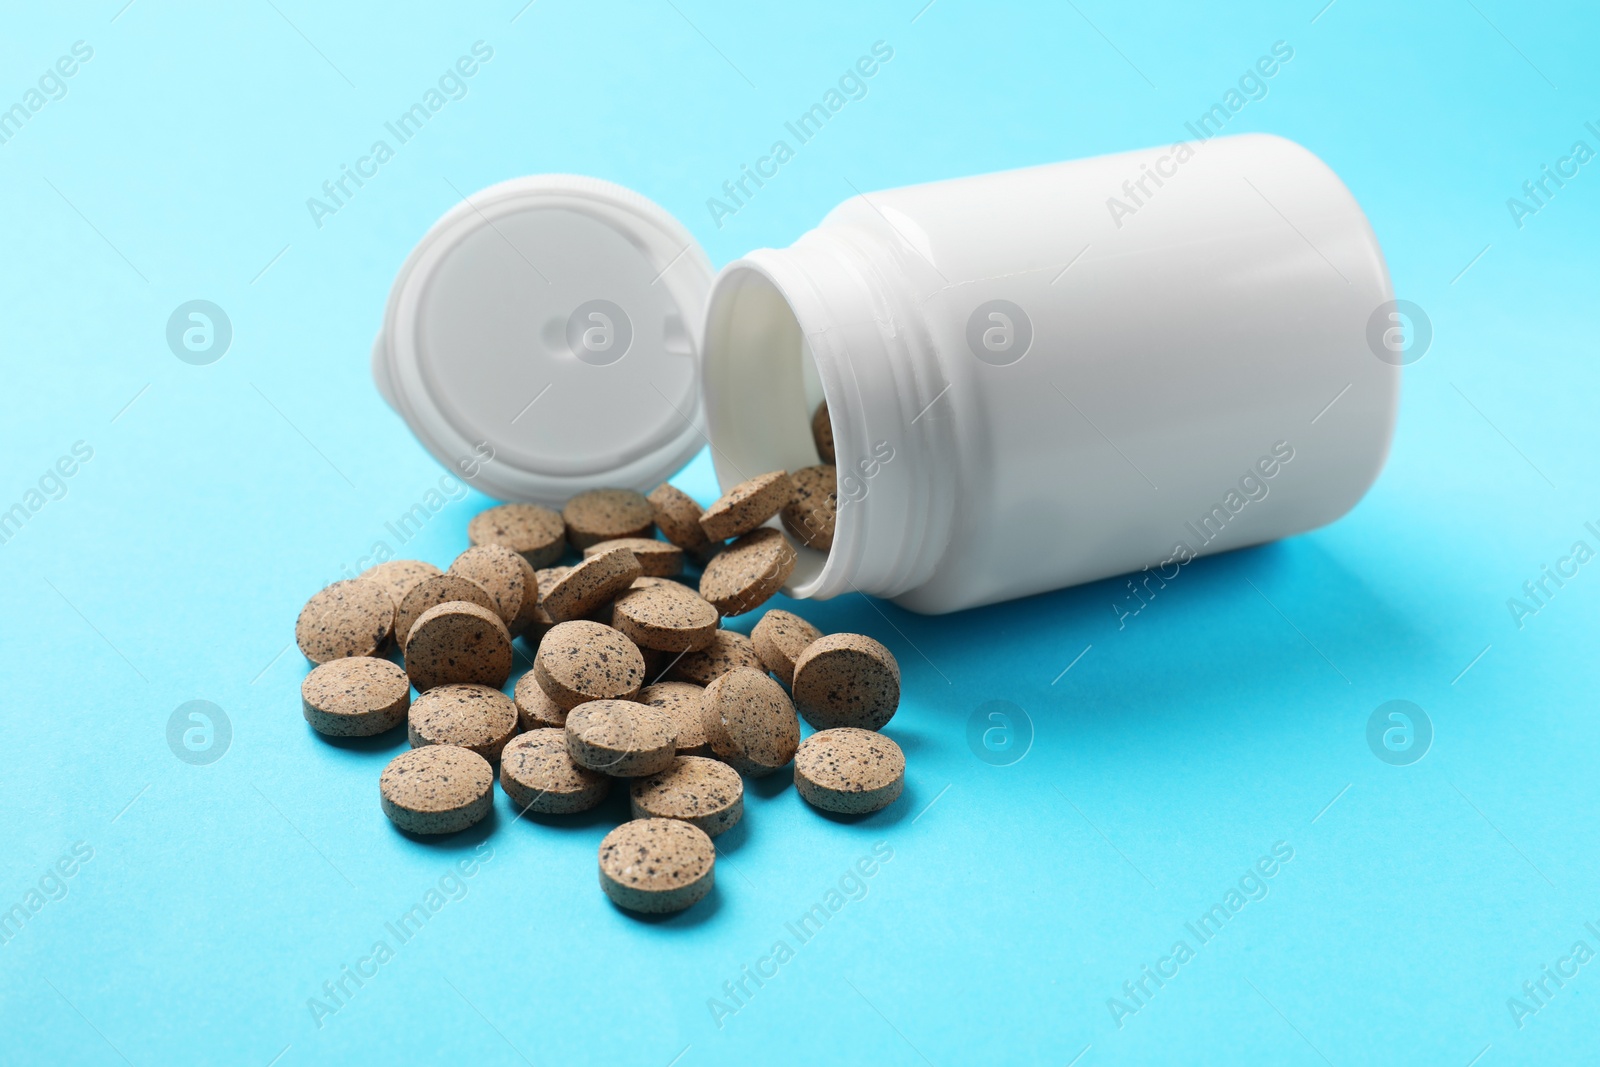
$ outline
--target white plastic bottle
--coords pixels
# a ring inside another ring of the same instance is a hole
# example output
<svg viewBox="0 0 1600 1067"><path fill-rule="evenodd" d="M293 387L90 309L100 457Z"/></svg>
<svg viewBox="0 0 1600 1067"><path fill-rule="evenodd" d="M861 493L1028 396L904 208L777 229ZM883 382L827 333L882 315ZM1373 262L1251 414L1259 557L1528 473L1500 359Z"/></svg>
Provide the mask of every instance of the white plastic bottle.
<svg viewBox="0 0 1600 1067"><path fill-rule="evenodd" d="M841 503L832 551L802 549L789 594L820 598L858 590L925 612L947 612L1142 569L1141 583L1169 581L1194 556L1269 541L1329 523L1358 502L1384 463L1398 402L1399 370L1390 351L1370 339L1394 305L1383 257L1364 215L1339 179L1307 150L1278 137L1245 135L854 196L787 249L750 252L714 279L693 238L652 203L602 182L548 177L495 186L440 220L400 273L373 359L378 384L436 454L497 497L558 500L589 483L651 487L699 448L702 392L686 379L699 352L705 423L722 487L759 473L818 463L809 428L813 407L827 399L837 448ZM602 446L574 431L598 420L638 427L638 441ZM545 380L562 385L550 430L524 406ZM623 354L579 350L620 336L629 339ZM621 232L617 250L595 251L600 230Z"/></svg>

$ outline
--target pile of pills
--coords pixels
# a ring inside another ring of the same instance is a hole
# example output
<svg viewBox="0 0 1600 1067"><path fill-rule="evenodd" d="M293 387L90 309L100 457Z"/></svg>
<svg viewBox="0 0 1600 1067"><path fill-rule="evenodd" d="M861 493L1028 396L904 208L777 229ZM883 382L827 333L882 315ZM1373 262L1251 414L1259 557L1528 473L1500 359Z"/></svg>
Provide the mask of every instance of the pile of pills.
<svg viewBox="0 0 1600 1067"><path fill-rule="evenodd" d="M800 797L820 810L853 816L880 810L899 798L906 773L903 752L882 731L901 696L899 666L885 646L862 634L825 634L793 612L766 610L748 635L721 627L725 617L751 612L784 586L798 558L775 518L801 543L824 550L833 543L835 472L831 465L764 474L740 484L706 510L666 483L648 495L610 488L582 493L559 512L532 504L497 505L470 521L469 547L444 571L422 561L392 560L314 594L295 623L297 644L315 666L302 684L303 715L315 731L337 737L374 736L405 724L411 748L390 762L378 780L382 811L401 829L418 836L459 832L489 815L495 779L519 811L561 816L595 808L620 780L628 789L632 819L606 835L599 848L599 883L610 900L629 910L659 914L688 908L711 891L716 854L712 840L743 817L743 780L791 770ZM533 665L505 695L517 639L530 650ZM832 463L831 431L824 406L812 422L820 456ZM689 585L688 566L701 569L696 586ZM801 740L801 717L817 731Z"/></svg>

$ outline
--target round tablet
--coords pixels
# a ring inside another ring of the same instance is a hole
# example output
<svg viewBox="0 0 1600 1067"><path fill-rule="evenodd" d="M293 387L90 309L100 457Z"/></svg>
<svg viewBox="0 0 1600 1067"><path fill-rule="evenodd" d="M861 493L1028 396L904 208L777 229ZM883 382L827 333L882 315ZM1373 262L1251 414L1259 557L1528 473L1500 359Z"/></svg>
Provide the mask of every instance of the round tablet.
<svg viewBox="0 0 1600 1067"><path fill-rule="evenodd" d="M469 522L468 535L472 545L499 544L521 554L534 569L556 562L564 550L566 527L560 514L548 508L526 503L513 503L496 506L479 513Z"/></svg>
<svg viewBox="0 0 1600 1067"><path fill-rule="evenodd" d="M464 829L480 821L492 810L493 771L488 761L476 753L456 746L436 745L407 751L394 758L380 775L380 798L384 814L400 829L417 834L444 834Z"/></svg>
<svg viewBox="0 0 1600 1067"><path fill-rule="evenodd" d="M580 494L569 501L562 512L568 540L576 548L580 550L602 541L627 537L648 537L654 522L654 510L649 500L635 490L617 489L597 489Z"/></svg>
<svg viewBox="0 0 1600 1067"><path fill-rule="evenodd" d="M419 693L437 686L454 683L477 683L497 689L505 683L512 665L511 636L499 618L491 609L470 603L457 601L441 604L424 612L413 626L405 651L405 669Z"/></svg>
<svg viewBox="0 0 1600 1067"><path fill-rule="evenodd" d="M796 551L780 531L770 528L761 528L737 538L707 564L699 582L700 595L715 606L724 616L741 614L756 607L781 589L793 570L798 558Z"/></svg>
<svg viewBox="0 0 1600 1067"><path fill-rule="evenodd" d="M676 758L675 735L670 718L661 710L628 700L596 700L578 706L569 713L565 726L568 750L574 761L581 766L617 777L632 777L652 774L664 769Z"/></svg>
<svg viewBox="0 0 1600 1067"><path fill-rule="evenodd" d="M630 807L633 818L671 818L688 822L714 837L733 827L741 818L743 811L743 781L733 768L715 759L693 756L677 756L666 769L649 776L635 779L630 788Z"/></svg>
<svg viewBox="0 0 1600 1067"><path fill-rule="evenodd" d="M689 496L670 484L664 483L650 493L647 498L652 506L655 523L667 540L685 550L697 550L708 546L708 539L698 523L704 510Z"/></svg>
<svg viewBox="0 0 1600 1067"><path fill-rule="evenodd" d="M792 686L795 704L808 723L821 730L837 727L854 727L869 730L880 730L894 715L900 698L900 671L894 656L881 643L863 635L842 633L825 636L809 645L796 660Z"/></svg>
<svg viewBox="0 0 1600 1067"><path fill-rule="evenodd" d="M442 573L438 567L430 563L413 560L392 560L373 566L359 575L359 579L376 581L387 589L398 607L406 594L419 583Z"/></svg>
<svg viewBox="0 0 1600 1067"><path fill-rule="evenodd" d="M833 542L837 515L837 471L833 465L808 467L794 473L792 479L795 489L794 497L781 513L784 526L805 546L821 551L830 551Z"/></svg>
<svg viewBox="0 0 1600 1067"><path fill-rule="evenodd" d="M762 670L742 666L718 678L706 688L701 704L702 722L708 740L716 756L749 777L761 777L778 771L793 758L800 739L799 728L794 706L779 684Z"/></svg>
<svg viewBox="0 0 1600 1067"><path fill-rule="evenodd" d="M329 661L314 668L302 683L301 690L304 718L318 733L340 737L367 737L387 731L405 721L410 701L410 681L402 669L389 660L370 657L349 657Z"/></svg>
<svg viewBox="0 0 1600 1067"><path fill-rule="evenodd" d="M836 456L831 421L826 400L818 406L813 415L811 426L814 442L820 459L827 464L835 464Z"/></svg>
<svg viewBox="0 0 1600 1067"><path fill-rule="evenodd" d="M599 848L599 877L602 890L617 906L636 912L659 914L684 910L705 897L714 885L715 849L707 833L684 821L668 819L636 819L612 830L602 841Z"/></svg>
<svg viewBox="0 0 1600 1067"><path fill-rule="evenodd" d="M559 578L545 591L540 605L550 618L558 622L576 619L607 606L613 598L628 588L642 574L639 562L629 549L618 547L588 557Z"/></svg>
<svg viewBox="0 0 1600 1067"><path fill-rule="evenodd" d="M643 576L667 578L680 574L683 567L684 555L683 550L670 542L652 538L621 538L600 542L585 548L582 552L586 558L619 547L629 549L639 562Z"/></svg>
<svg viewBox="0 0 1600 1067"><path fill-rule="evenodd" d="M894 741L877 732L846 727L819 731L805 740L796 751L794 777L797 790L807 802L820 809L841 814L863 814L879 810L894 802L901 794L904 782L905 759L902 751Z"/></svg>
<svg viewBox="0 0 1600 1067"><path fill-rule="evenodd" d="M721 616L715 608L686 587L668 582L658 585L632 589L617 599L613 607L612 625L641 647L668 652L681 652L707 648L712 643L720 626Z"/></svg>
<svg viewBox="0 0 1600 1067"><path fill-rule="evenodd" d="M539 602L539 588L535 570L522 555L501 544L485 544L469 548L453 561L448 572L468 578L480 585L489 595L494 609L514 637L523 634L533 625Z"/></svg>
<svg viewBox="0 0 1600 1067"><path fill-rule="evenodd" d="M712 752L706 739L700 712L703 687L690 683L669 681L646 685L636 698L639 703L660 709L672 720L675 736L675 747L679 755L711 756Z"/></svg>
<svg viewBox="0 0 1600 1067"><path fill-rule="evenodd" d="M579 766L570 758L564 729L542 728L519 734L504 747L500 763L500 782L503 790L521 812L530 811L547 814L570 814L594 808L608 795L612 781L607 775Z"/></svg>
<svg viewBox="0 0 1600 1067"><path fill-rule="evenodd" d="M718 630L707 648L683 654L669 670L668 675L672 680L688 682L705 687L717 678L738 667L764 668L750 637L736 631Z"/></svg>
<svg viewBox="0 0 1600 1067"><path fill-rule="evenodd" d="M794 497L794 486L786 471L778 470L759 475L737 484L707 509L699 520L702 529L710 540L727 540L754 530L779 513Z"/></svg>
<svg viewBox="0 0 1600 1067"><path fill-rule="evenodd" d="M773 609L764 613L751 632L752 643L763 665L786 685L792 684L795 660L813 642L823 636L822 631L797 615L783 610Z"/></svg>
<svg viewBox="0 0 1600 1067"><path fill-rule="evenodd" d="M412 628L423 613L440 604L460 601L474 604L493 611L495 603L486 590L475 581L463 575L445 573L425 579L414 586L403 597L396 615L395 631L400 648L404 653Z"/></svg>
<svg viewBox="0 0 1600 1067"><path fill-rule="evenodd" d="M409 743L416 748L431 745L453 745L468 749L491 761L498 759L504 746L517 733L518 723L517 709L511 700L498 690L479 684L446 684L422 692L411 706L407 718Z"/></svg>
<svg viewBox="0 0 1600 1067"><path fill-rule="evenodd" d="M568 711L554 702L541 687L534 672L530 670L524 673L515 685L513 698L517 711L520 730L527 731L549 727L559 728L564 726Z"/></svg>
<svg viewBox="0 0 1600 1067"><path fill-rule="evenodd" d="M589 701L605 699L630 700L637 695L644 682L644 663L637 647L621 633L605 625L587 620L576 620L555 625L541 642L535 657L533 670L538 684L555 703L569 710Z"/></svg>
<svg viewBox="0 0 1600 1067"><path fill-rule="evenodd" d="M304 606L297 619L295 629L296 642L307 659L317 664L352 656L370 656L381 648L392 633L395 620L395 605L387 589L379 583L364 578L333 582L312 596Z"/></svg>

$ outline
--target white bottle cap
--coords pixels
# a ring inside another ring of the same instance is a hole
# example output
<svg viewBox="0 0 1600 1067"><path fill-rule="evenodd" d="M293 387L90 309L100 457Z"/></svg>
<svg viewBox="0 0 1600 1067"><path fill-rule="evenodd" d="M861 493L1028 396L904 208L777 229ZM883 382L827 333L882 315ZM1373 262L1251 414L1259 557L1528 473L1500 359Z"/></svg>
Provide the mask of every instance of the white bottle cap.
<svg viewBox="0 0 1600 1067"><path fill-rule="evenodd" d="M409 255L393 284L371 361L378 389L435 457L474 486L497 499L560 504L585 489L604 486L649 490L679 469L705 443L700 364L703 317L713 271L705 254L685 228L656 203L614 184L580 176L546 175L510 180L473 194L439 218Z"/></svg>

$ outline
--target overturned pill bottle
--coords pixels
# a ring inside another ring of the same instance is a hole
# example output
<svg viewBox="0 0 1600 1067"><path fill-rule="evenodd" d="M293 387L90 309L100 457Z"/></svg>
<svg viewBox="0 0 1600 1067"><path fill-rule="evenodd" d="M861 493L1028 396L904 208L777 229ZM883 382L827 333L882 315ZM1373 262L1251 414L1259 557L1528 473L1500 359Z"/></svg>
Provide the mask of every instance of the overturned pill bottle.
<svg viewBox="0 0 1600 1067"><path fill-rule="evenodd" d="M1406 325L1374 233L1348 189L1313 153L1285 139L1253 133L852 196L787 248L754 250L716 273L689 232L656 204L608 182L562 175L514 179L470 196L431 227L397 275L371 359L378 388L440 462L493 497L553 504L600 485L651 490L708 443L722 489L764 472L819 464L811 416L826 401L835 442L839 503L832 547L825 553L802 547L786 593L805 599L862 591L928 614L955 611L1135 571L1171 576L1192 558L1310 531L1345 514L1377 478L1394 431Z"/></svg>

